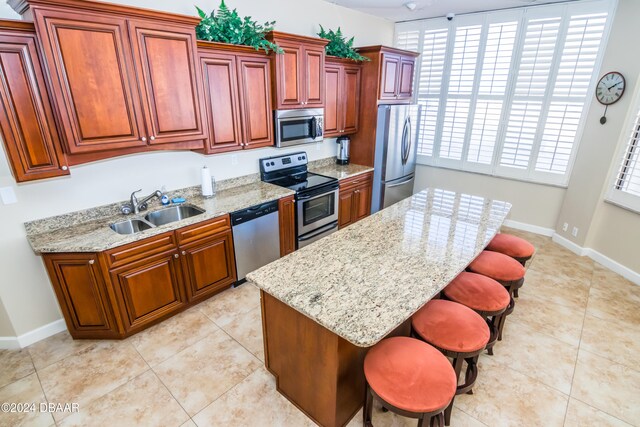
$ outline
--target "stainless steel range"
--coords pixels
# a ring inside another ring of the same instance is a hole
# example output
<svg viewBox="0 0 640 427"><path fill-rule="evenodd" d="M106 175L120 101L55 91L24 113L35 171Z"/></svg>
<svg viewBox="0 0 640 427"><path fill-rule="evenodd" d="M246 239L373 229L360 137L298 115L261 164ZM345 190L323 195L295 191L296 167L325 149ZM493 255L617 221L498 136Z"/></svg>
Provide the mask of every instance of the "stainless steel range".
<svg viewBox="0 0 640 427"><path fill-rule="evenodd" d="M297 247L301 248L337 230L338 226L338 179L308 172L308 160L306 152L297 152L291 154L260 159L261 180L265 182L295 190Z"/></svg>

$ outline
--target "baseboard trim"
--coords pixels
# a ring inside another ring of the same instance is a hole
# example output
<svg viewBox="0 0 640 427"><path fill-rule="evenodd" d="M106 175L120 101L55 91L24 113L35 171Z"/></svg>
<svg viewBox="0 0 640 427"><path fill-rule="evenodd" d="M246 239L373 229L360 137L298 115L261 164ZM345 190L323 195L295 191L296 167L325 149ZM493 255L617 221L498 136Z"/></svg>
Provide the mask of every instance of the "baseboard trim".
<svg viewBox="0 0 640 427"><path fill-rule="evenodd" d="M556 233L552 234L552 241L562 246L580 256L587 256L586 249L573 242L566 238Z"/></svg>
<svg viewBox="0 0 640 427"><path fill-rule="evenodd" d="M593 249L589 248L584 248L585 255L602 265L606 267L630 281L636 284L636 285L640 285L640 273L634 271L612 259L597 251Z"/></svg>
<svg viewBox="0 0 640 427"><path fill-rule="evenodd" d="M64 319L60 319L16 337L0 337L0 349L17 349L24 348L34 343L66 330L66 325Z"/></svg>
<svg viewBox="0 0 640 427"><path fill-rule="evenodd" d="M504 226L537 234L545 236L550 237L555 233L554 229L539 226L520 222L511 220L505 220L503 224Z"/></svg>

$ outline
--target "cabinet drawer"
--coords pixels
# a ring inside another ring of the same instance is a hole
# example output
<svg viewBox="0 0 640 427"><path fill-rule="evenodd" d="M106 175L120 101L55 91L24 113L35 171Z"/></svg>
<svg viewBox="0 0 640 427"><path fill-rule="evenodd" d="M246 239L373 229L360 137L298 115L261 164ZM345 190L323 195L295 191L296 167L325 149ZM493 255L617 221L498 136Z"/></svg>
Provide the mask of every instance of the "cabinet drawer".
<svg viewBox="0 0 640 427"><path fill-rule="evenodd" d="M230 229L230 220L228 214L209 221L199 223L180 229L176 231L177 240L179 245L187 244L200 239L205 238Z"/></svg>
<svg viewBox="0 0 640 427"><path fill-rule="evenodd" d="M160 253L177 248L176 239L173 231L163 234L115 248L105 252L109 268L112 269Z"/></svg>
<svg viewBox="0 0 640 427"><path fill-rule="evenodd" d="M339 181L339 185L341 190L359 186L365 184L371 184L373 175L371 171L366 173L357 175L353 177L347 178Z"/></svg>

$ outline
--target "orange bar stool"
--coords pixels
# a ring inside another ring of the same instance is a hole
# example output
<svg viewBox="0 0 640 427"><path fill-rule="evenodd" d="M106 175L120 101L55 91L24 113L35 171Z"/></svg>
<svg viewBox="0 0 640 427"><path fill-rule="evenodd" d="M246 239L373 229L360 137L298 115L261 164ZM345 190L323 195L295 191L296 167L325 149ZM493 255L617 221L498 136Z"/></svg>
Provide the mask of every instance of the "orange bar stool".
<svg viewBox="0 0 640 427"><path fill-rule="evenodd" d="M456 395L467 393L472 394L472 388L478 376L477 360L481 352L485 349L490 337L489 327L484 319L471 309L455 302L443 300L431 300L412 317L412 330L413 334L438 349L447 357L451 357L456 379ZM453 405L453 398L444 413L445 425L449 426ZM458 385L462 367L465 360L467 364L463 385Z"/></svg>
<svg viewBox="0 0 640 427"><path fill-rule="evenodd" d="M514 292L524 284L525 268L515 259L501 253L485 250L476 257L467 268L468 271L486 276L498 282L504 286L510 295L510 303L507 309L501 317L498 327L498 340L502 340L502 333L506 317L512 313L515 307Z"/></svg>
<svg viewBox="0 0 640 427"><path fill-rule="evenodd" d="M508 307L511 299L507 290L498 282L486 276L474 273L466 272L461 272L442 292L443 298L463 305L473 310L485 319L490 329L490 337L486 347L490 355L493 355L493 348L498 338L498 327L501 321L501 317Z"/></svg>
<svg viewBox="0 0 640 427"><path fill-rule="evenodd" d="M498 233L491 241L486 248L486 250L502 253L513 258L525 266L527 261L535 254L535 247L525 239L506 233ZM515 288L514 295L517 299L518 296L518 289Z"/></svg>
<svg viewBox="0 0 640 427"><path fill-rule="evenodd" d="M443 411L448 407L456 392L456 380L453 368L446 357L433 347L421 341L407 337L394 337L383 340L370 349L364 359L364 372L366 380L365 403L363 414L365 427L372 427L372 418L373 396L382 401L384 407L400 415L418 419L418 427L422 427L426 419L430 426L443 426L444 420Z"/></svg>

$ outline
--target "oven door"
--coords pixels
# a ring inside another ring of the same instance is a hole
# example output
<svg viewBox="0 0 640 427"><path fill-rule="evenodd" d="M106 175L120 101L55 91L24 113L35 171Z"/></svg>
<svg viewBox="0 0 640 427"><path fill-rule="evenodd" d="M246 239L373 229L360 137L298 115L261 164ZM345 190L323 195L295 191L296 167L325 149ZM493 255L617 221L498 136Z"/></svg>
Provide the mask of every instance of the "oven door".
<svg viewBox="0 0 640 427"><path fill-rule="evenodd" d="M314 114L317 111L299 110L289 110L287 111L276 111L275 116L275 130L276 146L281 147L314 142L322 140L323 130L323 116Z"/></svg>
<svg viewBox="0 0 640 427"><path fill-rule="evenodd" d="M307 195L303 194L298 196L296 204L297 212L298 237L304 235L326 225L338 220L338 188L333 188L327 191L312 195Z"/></svg>

